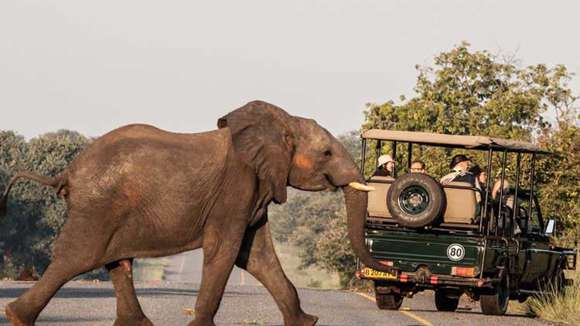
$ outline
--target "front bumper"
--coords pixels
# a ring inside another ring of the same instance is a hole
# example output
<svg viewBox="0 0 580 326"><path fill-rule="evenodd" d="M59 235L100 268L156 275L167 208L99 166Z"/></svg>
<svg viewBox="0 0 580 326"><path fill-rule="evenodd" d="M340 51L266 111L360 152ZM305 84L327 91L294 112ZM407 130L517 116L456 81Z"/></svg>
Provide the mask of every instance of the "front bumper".
<svg viewBox="0 0 580 326"><path fill-rule="evenodd" d="M472 278L449 275L433 274L422 272L398 272L394 274L382 275L377 275L377 273L367 273L368 269L363 269L356 272L356 278L387 282L393 284L400 283L408 285L422 286L424 287L433 288L439 286L456 286L463 287L486 288L493 288L495 284L499 283L499 279L487 278Z"/></svg>

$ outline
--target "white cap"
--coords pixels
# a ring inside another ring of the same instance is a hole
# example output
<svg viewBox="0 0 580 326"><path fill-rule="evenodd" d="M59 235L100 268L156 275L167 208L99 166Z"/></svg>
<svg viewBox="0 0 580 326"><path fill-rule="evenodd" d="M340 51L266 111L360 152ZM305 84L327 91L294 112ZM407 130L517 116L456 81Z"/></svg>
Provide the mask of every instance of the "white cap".
<svg viewBox="0 0 580 326"><path fill-rule="evenodd" d="M389 162L394 162L394 161L390 155L387 154L379 156L378 160L378 164L377 166L379 167Z"/></svg>

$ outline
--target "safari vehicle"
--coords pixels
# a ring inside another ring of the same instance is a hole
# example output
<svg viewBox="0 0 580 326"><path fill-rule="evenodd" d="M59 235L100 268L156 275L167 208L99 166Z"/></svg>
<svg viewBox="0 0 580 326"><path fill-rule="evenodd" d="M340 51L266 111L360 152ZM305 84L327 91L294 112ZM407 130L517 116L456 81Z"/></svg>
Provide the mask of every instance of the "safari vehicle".
<svg viewBox="0 0 580 326"><path fill-rule="evenodd" d="M576 269L577 250L558 247L552 244L550 237L556 230L556 220L544 221L535 189L535 163L538 156L551 154L531 143L479 136L459 136L418 132L367 130L362 135L362 152L361 169L364 175L364 170L368 143L375 143L376 157L391 143L391 155L397 161L396 148L406 145L406 169L399 166L399 170L410 171L414 146L433 146L446 148L450 154L454 149L486 152L488 182L483 191L469 183L452 182L444 186L427 173L411 173L389 176L371 176L366 182L376 190L369 192L366 229L366 244L373 257L382 264L392 267L393 273L380 272L358 264L356 276L374 281L377 305L381 309L399 310L404 297L412 297L415 293L426 290L435 290L435 307L440 311L455 311L462 293L478 301L484 314L501 315L506 312L509 300L524 301L527 297L541 292L549 283L561 287L571 284L572 280L565 280L564 269ZM499 165L495 171L500 173L501 190L495 200L491 197L492 181L492 163L499 160ZM511 189L504 190L508 157L515 158L515 180ZM529 154L529 176L521 176L522 158ZM522 189L524 177L528 180L529 189Z"/></svg>

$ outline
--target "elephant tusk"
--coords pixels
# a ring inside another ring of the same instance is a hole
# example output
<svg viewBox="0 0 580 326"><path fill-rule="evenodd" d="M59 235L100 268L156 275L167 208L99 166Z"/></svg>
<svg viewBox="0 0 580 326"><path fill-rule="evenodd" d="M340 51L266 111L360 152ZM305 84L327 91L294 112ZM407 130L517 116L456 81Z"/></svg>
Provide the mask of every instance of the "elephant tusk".
<svg viewBox="0 0 580 326"><path fill-rule="evenodd" d="M358 182L353 182L349 183L349 186L357 190L362 191L368 192L376 190L375 189L375 188L371 186L365 185Z"/></svg>

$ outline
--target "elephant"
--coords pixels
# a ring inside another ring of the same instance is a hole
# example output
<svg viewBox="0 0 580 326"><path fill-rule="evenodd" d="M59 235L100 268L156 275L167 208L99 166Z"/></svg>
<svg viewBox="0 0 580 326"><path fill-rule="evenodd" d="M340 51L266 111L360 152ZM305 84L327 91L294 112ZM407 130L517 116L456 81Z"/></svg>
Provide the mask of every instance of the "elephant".
<svg viewBox="0 0 580 326"><path fill-rule="evenodd" d="M152 325L139 304L132 279L132 263L134 258L166 256L200 248L203 252L202 278L195 307L195 318L188 325L212 325L234 264L247 271L263 284L273 297L282 314L285 325L315 325L318 318L303 311L295 288L285 275L275 252L270 232L267 209L270 203L282 204L287 200L287 186L307 191L343 190L347 211L348 234L355 252L366 266L384 271L390 270L371 256L364 243L364 230L368 187L352 158L338 140L313 120L291 115L277 106L261 101L252 101L220 118L216 130L199 133L173 133L143 124L128 125L114 130L98 138L76 157L62 173L54 177L41 176L30 172L20 172L11 179L0 201L0 208L5 211L8 192L18 178L28 178L53 188L67 204L67 219L53 245L52 260L38 282L5 308L6 316L13 325L33 325L40 313L60 287L77 275L104 266L109 271L117 300L117 314L114 325Z"/></svg>

